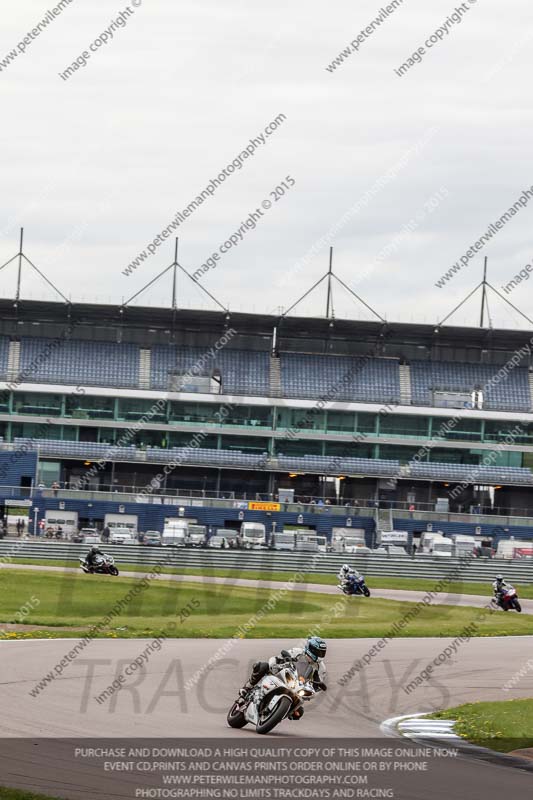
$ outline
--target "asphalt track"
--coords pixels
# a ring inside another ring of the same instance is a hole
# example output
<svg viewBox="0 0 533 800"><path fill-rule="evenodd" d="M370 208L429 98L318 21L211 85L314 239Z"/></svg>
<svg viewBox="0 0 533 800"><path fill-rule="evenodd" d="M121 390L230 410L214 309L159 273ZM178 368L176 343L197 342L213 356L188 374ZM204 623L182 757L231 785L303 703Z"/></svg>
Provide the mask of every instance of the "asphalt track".
<svg viewBox="0 0 533 800"><path fill-rule="evenodd" d="M113 799L134 797L132 776L124 773L102 774L102 769L72 761L73 744L85 737L101 742L103 738L144 740L183 737L196 742L210 738L260 742L311 742L314 737L368 739L382 738L381 721L403 714L440 709L475 700L505 700L533 696L533 670L526 669L510 692L502 686L525 666L532 653L533 637L475 638L463 644L414 690L406 692L405 687L452 642L448 639L394 639L378 652L364 670L354 671L346 686L338 684L355 662L370 651L375 639L330 640L328 656L328 690L309 704L301 722L284 721L269 737L259 737L249 725L240 731L227 728L225 716L253 661L266 658L295 642L284 640L210 640L170 639L151 655L147 665L110 698L100 703L96 699L149 644L149 640L93 640L83 653L34 697L30 693L74 645L76 640L34 640L1 642L0 714L0 784L23 788L73 800L101 797ZM398 777L397 800L448 800L468 796L470 800L489 800L510 793L518 800L533 796L533 773L461 757L453 761L453 772L444 761L432 773ZM163 575L164 580L222 582L257 587L256 581ZM450 604L483 605L488 598L444 595L432 601ZM378 590L375 596L414 601L420 600L425 593ZM310 585L305 590L335 594L335 586ZM36 567L32 569L64 572L64 568ZM280 587L279 583L261 581L259 585ZM139 572L121 574L139 578Z"/></svg>
<svg viewBox="0 0 533 800"><path fill-rule="evenodd" d="M74 640L26 640L0 643L2 669L0 684L0 734L3 738L0 759L0 784L43 791L66 798L96 797L101 774L80 763L80 775L64 770L68 761L64 739L115 737L145 739L163 737L255 739L264 742L250 727L235 731L226 726L225 715L253 660L271 655L292 643L285 640L233 640L231 647L216 658L225 640L167 640L139 675L107 701L99 704L96 698L150 642L146 640L96 640L35 698L29 692L73 646ZM474 700L500 700L533 696L533 671L529 671L510 692L504 692L501 685L530 658L533 636L470 640L434 672L434 677L408 695L402 687L445 648L450 639L399 639L391 641L362 673L356 673L345 688L337 683L344 673L373 646L374 640L331 640L328 657L328 691L307 706L305 717L299 722L284 721L268 740L280 742L311 737L381 738L380 723L387 718L406 713L439 709ZM533 774L461 759L454 762L454 782L467 789L471 800L492 797L495 786L519 798L532 797ZM468 795L450 793L450 787L429 785L429 778L419 774L410 794L397 797L443 800ZM132 776L110 775L104 797L133 797L125 791ZM16 736L38 740L31 759L17 751ZM186 688L187 680L200 676L193 688ZM215 656L213 668L205 673L205 664ZM35 778L35 764L39 765L39 776Z"/></svg>
<svg viewBox="0 0 533 800"><path fill-rule="evenodd" d="M222 578L210 576L198 576L162 574L159 579L170 581L207 584L211 583L249 588L279 588L287 584L282 581L256 580L233 578ZM490 600L490 586L486 596L450 593L436 593L431 600L431 605L442 605L465 606L481 608L485 607ZM383 599L407 602L421 602L427 593L422 591L399 590L393 589L373 589L370 577L369 582L371 588L372 596ZM78 568L22 564L3 564L0 569L19 569L51 572L59 574L82 574ZM332 585L305 583L295 583L292 588L297 591L325 594L341 594L335 583L335 577L332 576ZM120 576L141 579L151 573L147 572L135 571L121 571ZM521 600L522 613L533 615L533 600ZM361 602L365 602L365 598L361 598ZM353 598L357 603L359 598Z"/></svg>

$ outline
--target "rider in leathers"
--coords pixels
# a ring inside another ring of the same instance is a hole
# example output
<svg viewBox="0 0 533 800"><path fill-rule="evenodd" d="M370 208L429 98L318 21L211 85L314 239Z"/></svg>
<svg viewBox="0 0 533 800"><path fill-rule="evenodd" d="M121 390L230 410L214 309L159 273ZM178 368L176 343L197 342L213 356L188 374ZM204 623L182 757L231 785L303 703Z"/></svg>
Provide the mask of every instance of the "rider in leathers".
<svg viewBox="0 0 533 800"><path fill-rule="evenodd" d="M495 599L500 606L501 604L503 593L505 589L511 588L511 584L508 583L504 580L502 575L497 575L495 580L492 585Z"/></svg>
<svg viewBox="0 0 533 800"><path fill-rule="evenodd" d="M86 566L90 569L94 568L100 559L104 557L104 553L97 547L93 546L87 555L85 560Z"/></svg>
<svg viewBox="0 0 533 800"><path fill-rule="evenodd" d="M325 682L326 670L323 660L326 654L327 648L326 642L318 636L313 636L307 640L304 647L296 647L270 658L268 662L258 662L254 663L250 677L239 692L241 699L247 699L250 690L266 675L270 672L274 674L279 671L280 665L288 661L295 662L304 658L313 668L311 680L314 689L318 691L327 691L327 686ZM303 714L303 707L294 718L298 720Z"/></svg>

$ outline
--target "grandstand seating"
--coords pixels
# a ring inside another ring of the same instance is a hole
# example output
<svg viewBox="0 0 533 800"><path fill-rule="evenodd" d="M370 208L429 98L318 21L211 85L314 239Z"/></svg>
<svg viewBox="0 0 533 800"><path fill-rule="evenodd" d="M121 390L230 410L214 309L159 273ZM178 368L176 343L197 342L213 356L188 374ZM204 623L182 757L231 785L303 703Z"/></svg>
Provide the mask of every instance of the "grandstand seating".
<svg viewBox="0 0 533 800"><path fill-rule="evenodd" d="M154 389L168 390L169 384L169 373L184 374L189 373L200 376L210 376L214 370L220 371L223 393L232 394L269 395L269 356L267 352L245 351L222 349L206 358L206 350L198 347L153 346L151 357L151 384Z"/></svg>
<svg viewBox="0 0 533 800"><path fill-rule="evenodd" d="M0 375L4 375L7 373L8 361L9 345L9 341L8 337L2 336L0 338Z"/></svg>
<svg viewBox="0 0 533 800"><path fill-rule="evenodd" d="M298 397L315 399L320 396L331 396L333 400L360 401L387 403L400 403L399 361L395 359L365 359L356 357L287 353L282 353L280 357L282 392L285 397Z"/></svg>
<svg viewBox="0 0 533 800"><path fill-rule="evenodd" d="M308 455L304 456L289 456L279 455L278 460L280 468L289 471L298 471L307 470L315 472L320 472L327 475L344 473L362 475L392 476L397 474L400 468L400 462L396 460L359 458Z"/></svg>
<svg viewBox="0 0 533 800"><path fill-rule="evenodd" d="M490 383L500 368L494 365L438 361L412 361L411 366L412 396L413 403L419 405L433 405L432 391L449 391L470 392L478 387L487 387L484 393L484 407L489 409L530 411L532 403L528 379L528 369L521 367L511 369L496 382Z"/></svg>
<svg viewBox="0 0 533 800"><path fill-rule="evenodd" d="M458 483L500 483L519 485L533 485L533 474L529 469L517 467L484 466L435 462L412 462L402 466L398 460L388 459L375 459L310 455L269 457L267 453L244 453L238 450L221 450L191 447L178 447L166 449L153 447L139 449L132 445L120 447L102 443L65 441L44 439L15 438L14 445L24 447L24 451L39 450L41 455L70 457L79 459L104 457L108 460L127 461L142 461L150 463L170 463L232 468L261 469L267 468L300 472L305 471L330 475L347 474L356 475L411 478Z"/></svg>
<svg viewBox="0 0 533 800"><path fill-rule="evenodd" d="M480 465L456 464L433 462L411 462L409 466L412 477L441 481L477 483L487 482L488 483L501 482L516 484L533 484L533 475L529 469L516 467L501 467Z"/></svg>
<svg viewBox="0 0 533 800"><path fill-rule="evenodd" d="M125 387L137 387L139 383L139 346L127 343L121 344L109 342L97 342L73 340L66 340L54 346L54 340L26 337L21 338L20 362L20 372L28 382L64 383L76 383L81 381L86 385L95 385Z"/></svg>
<svg viewBox="0 0 533 800"><path fill-rule="evenodd" d="M400 404L399 360L391 358L371 358L286 352L280 354L281 397L312 399L328 397L334 400ZM22 337L20 341L20 362L18 370L22 383L73 384L81 383L91 386L140 388L140 346L129 343L66 340L55 347L51 338ZM143 384L144 388L168 391L170 375L191 373L206 377L216 370L220 372L223 392L236 395L266 396L270 395L270 357L267 351L237 350L227 347L210 353L203 347L154 345L151 349L149 384ZM490 381L498 372L498 367L488 364L414 360L410 364L412 405L432 406L434 391L470 392L478 386L484 388L484 407L491 410L531 411L533 407L527 368L518 366L501 375L497 382ZM9 337L0 337L0 377L7 377Z"/></svg>

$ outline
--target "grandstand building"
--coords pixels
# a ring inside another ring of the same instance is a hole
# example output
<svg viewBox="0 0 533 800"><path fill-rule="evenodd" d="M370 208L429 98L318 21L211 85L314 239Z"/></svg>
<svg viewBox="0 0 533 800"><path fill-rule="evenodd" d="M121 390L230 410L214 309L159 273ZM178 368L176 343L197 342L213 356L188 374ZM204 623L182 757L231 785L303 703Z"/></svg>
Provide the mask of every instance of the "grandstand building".
<svg viewBox="0 0 533 800"><path fill-rule="evenodd" d="M450 515L477 512L533 517L533 347L529 332L232 313L45 302L0 300L0 479L3 497L32 496L43 485L41 509L55 503L77 504L82 519L102 522L104 503L137 508L147 527L158 527L173 498L196 497L195 508L201 510L201 498L276 500L280 489L293 489L295 502L308 514L310 501L329 501L336 510L320 520L323 531L344 522L341 516L372 518L362 510L379 506L410 510L409 525L422 513L449 508Z"/></svg>

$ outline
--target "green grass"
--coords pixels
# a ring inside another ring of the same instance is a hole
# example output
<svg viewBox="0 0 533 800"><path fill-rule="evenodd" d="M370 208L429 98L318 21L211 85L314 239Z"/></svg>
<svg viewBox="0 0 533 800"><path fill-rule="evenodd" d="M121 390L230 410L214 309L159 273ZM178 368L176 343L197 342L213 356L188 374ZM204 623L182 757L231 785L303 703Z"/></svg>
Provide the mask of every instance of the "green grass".
<svg viewBox="0 0 533 800"><path fill-rule="evenodd" d="M275 598L279 589L243 588L233 584L179 583L159 579L128 603L100 634L112 637L146 637L158 635L174 637L206 637L227 638L237 634L241 625L251 622L251 628L242 630L241 635L251 638L300 638L319 624L321 635L334 638L379 637L386 635L393 624L404 617L416 604L371 598L344 598L340 595L313 594L302 591L287 591L270 610L265 608L268 601ZM114 605L139 583L138 579L48 573L21 569L0 571L0 590L2 595L1 622L17 622L17 611L26 605L29 612L24 618L24 624L46 626L46 631L4 632L3 638L39 638L65 635L65 628L71 629L68 635L76 636L103 620ZM478 635L532 635L533 620L526 616L492 613L475 608L446 606L424 607L401 631L401 636L457 636L472 621L478 622ZM39 601L28 609L32 597Z"/></svg>
<svg viewBox="0 0 533 800"><path fill-rule="evenodd" d="M271 580L283 582L294 577L294 572L208 568L200 570L199 568L173 568L163 567L162 574L176 574L188 576L201 576L227 578L238 578L252 580ZM419 591L433 591L438 579L415 579L396 577L375 577L368 575L369 586L378 589L393 589ZM492 593L491 582L484 583L478 582L454 582L449 584L443 593L449 593L479 595L490 597ZM79 562L75 561L48 560L42 559L18 559L14 558L12 563L65 567L79 567ZM336 577L332 572L325 574L306 573L302 575L303 582L325 585L337 585ZM131 565L127 564L121 565L117 558L117 566L127 572L145 572L150 571L150 565L146 564ZM533 585L515 584L521 598L528 599L533 599Z"/></svg>
<svg viewBox="0 0 533 800"><path fill-rule="evenodd" d="M510 752L514 750L525 748L533 748L533 699L527 699L502 702L482 702L467 704L430 715L433 719L456 719L455 731L463 737L476 744L501 752Z"/></svg>
<svg viewBox="0 0 533 800"><path fill-rule="evenodd" d="M47 796L30 792L0 787L0 800L59 800Z"/></svg>

